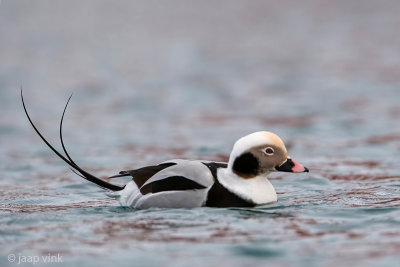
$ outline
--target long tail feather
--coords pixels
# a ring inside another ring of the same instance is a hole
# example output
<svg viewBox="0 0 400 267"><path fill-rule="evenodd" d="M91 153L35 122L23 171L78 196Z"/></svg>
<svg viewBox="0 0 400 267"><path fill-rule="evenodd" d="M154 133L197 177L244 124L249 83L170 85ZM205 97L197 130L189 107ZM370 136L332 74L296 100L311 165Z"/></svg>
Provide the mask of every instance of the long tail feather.
<svg viewBox="0 0 400 267"><path fill-rule="evenodd" d="M75 174L83 178L83 179L87 179L86 178L75 170L76 169L70 168L71 171Z"/></svg>
<svg viewBox="0 0 400 267"><path fill-rule="evenodd" d="M63 122L66 110L71 99L73 94L71 94L67 101L67 102L64 108L60 122L59 129L59 134L61 143L63 150L65 153L70 162L74 164L75 165L77 165L72 159L67 151L63 141L62 130Z"/></svg>
<svg viewBox="0 0 400 267"><path fill-rule="evenodd" d="M81 168L72 160L67 151L63 142L62 135L62 123L66 109L70 99L71 99L72 95L69 98L64 110L60 125L60 136L63 149L69 159L66 158L49 143L40 132L34 124L29 115L26 108L23 96L22 87L21 89L21 98L24 110L27 117L30 123L35 131L44 142L53 152L74 169L82 175L80 176L89 181L94 183L103 188L112 190L113 191L118 191L123 189L123 187L109 183L85 171Z"/></svg>

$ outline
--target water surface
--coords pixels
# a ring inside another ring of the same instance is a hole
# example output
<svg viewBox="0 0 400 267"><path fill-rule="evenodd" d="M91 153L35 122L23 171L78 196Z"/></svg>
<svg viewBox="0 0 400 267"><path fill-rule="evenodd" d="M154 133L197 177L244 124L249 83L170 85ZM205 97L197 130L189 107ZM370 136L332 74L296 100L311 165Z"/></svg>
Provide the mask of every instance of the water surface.
<svg viewBox="0 0 400 267"><path fill-rule="evenodd" d="M69 266L249 266L396 266L400 261L400 109L399 4L395 1L314 1L302 2L250 1L219 1L213 5L200 1L170 1L167 7L156 1L94 1L38 2L2 0L0 7L0 266L17 266L7 257L62 255L62 264ZM84 167L101 177L173 158L226 160L236 139L253 131L266 130L275 132L283 138L292 157L311 169L309 174L273 174L270 179L280 197L277 204L251 209L162 209L136 210L120 207L100 189L75 175L36 136L24 116L19 97L21 84L32 116L49 140L58 146L58 124L64 104L71 92L75 92L65 123L65 141L73 157ZM35 265L50 265L42 260Z"/></svg>

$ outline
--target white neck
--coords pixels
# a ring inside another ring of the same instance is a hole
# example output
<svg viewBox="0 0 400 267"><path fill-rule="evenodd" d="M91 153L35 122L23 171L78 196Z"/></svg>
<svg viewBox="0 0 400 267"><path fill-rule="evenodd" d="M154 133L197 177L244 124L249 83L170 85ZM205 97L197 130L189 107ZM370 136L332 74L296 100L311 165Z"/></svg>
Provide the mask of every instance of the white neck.
<svg viewBox="0 0 400 267"><path fill-rule="evenodd" d="M275 190L272 185L267 178L266 175L262 176L257 176L253 178L247 179L242 178L234 173L230 167L226 168L227 169L221 168L218 169L218 180L226 189L244 199L254 202L256 205L269 203L277 201L277 196Z"/></svg>

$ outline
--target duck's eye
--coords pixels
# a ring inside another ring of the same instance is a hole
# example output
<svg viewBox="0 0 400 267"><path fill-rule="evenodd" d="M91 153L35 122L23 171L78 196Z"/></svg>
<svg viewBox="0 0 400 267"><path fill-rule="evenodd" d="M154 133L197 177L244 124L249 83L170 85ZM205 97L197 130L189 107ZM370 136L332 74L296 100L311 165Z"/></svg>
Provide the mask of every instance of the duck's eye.
<svg viewBox="0 0 400 267"><path fill-rule="evenodd" d="M274 154L274 149L272 147L268 147L263 150L263 151L266 155L271 156Z"/></svg>

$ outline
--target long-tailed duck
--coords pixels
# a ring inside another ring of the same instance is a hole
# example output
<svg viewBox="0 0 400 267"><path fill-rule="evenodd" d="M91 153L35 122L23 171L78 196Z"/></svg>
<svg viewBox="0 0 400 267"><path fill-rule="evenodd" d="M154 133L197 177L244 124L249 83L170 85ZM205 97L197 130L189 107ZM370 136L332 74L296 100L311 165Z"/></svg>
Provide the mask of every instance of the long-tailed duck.
<svg viewBox="0 0 400 267"><path fill-rule="evenodd" d="M166 161L157 165L148 166L132 170L122 171L117 175L111 176L110 178L132 176L133 179L124 186L115 185L99 178L82 169L69 155L63 142L62 127L65 112L72 95L68 100L65 106L60 123L59 131L61 143L65 156L55 149L42 135L32 121L27 111L21 89L21 98L24 110L29 121L36 132L49 148L68 164L77 175L103 188L108 190L108 195L117 199L121 205L141 209L154 207L165 208L223 207L251 207L277 201L277 195L272 185L267 178L268 174L276 171L297 173L310 171L308 169L290 158L283 142L276 134L264 131L256 132L241 138L234 144L228 163L197 160L186 160L178 159Z"/></svg>

